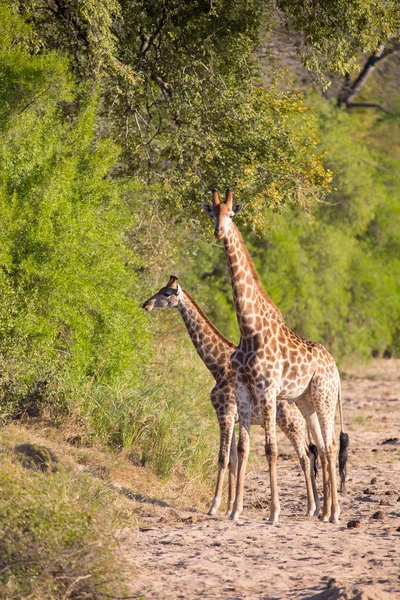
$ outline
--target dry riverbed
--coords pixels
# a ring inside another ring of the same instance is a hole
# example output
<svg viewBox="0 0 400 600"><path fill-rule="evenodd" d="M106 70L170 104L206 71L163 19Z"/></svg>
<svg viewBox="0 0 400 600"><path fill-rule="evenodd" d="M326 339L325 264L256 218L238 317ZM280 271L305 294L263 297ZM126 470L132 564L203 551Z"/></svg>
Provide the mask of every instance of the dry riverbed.
<svg viewBox="0 0 400 600"><path fill-rule="evenodd" d="M131 597L150 599L225 599L229 600L250 599L380 600L400 598L400 360L376 360L372 365L349 372L342 381L345 419L350 440L347 493L342 496L342 517L339 525L320 523L317 518L305 518L305 497L303 480L291 446L283 435L279 434L279 476L282 510L280 524L272 525L266 522L268 499L268 475L263 457L262 431L254 428L252 446L257 457L248 473L246 484L245 509L239 524L232 523L222 514L215 519L195 510L182 510L178 500L159 502L151 498L144 498L138 531L123 531L119 536ZM354 527L347 527L352 520Z"/></svg>

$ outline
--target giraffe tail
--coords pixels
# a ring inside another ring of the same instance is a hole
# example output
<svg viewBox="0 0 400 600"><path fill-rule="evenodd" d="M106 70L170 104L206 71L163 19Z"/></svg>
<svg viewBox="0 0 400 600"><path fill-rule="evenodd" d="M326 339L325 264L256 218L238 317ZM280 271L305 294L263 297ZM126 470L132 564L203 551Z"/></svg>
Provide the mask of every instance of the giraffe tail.
<svg viewBox="0 0 400 600"><path fill-rule="evenodd" d="M340 384L339 386L338 397L340 416L340 422L341 428L339 444L339 463L340 485L340 492L343 493L345 492L345 487L347 472L348 447L349 445L349 436L344 432L342 404Z"/></svg>
<svg viewBox="0 0 400 600"><path fill-rule="evenodd" d="M318 472L317 458L318 460L318 449L316 445L310 442L308 446L308 448L313 460L313 465L314 475L316 479Z"/></svg>

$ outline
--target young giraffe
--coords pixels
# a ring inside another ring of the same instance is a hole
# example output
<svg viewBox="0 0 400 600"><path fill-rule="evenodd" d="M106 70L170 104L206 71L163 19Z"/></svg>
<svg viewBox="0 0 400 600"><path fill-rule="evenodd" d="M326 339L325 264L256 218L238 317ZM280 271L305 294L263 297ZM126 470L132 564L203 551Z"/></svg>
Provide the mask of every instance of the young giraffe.
<svg viewBox="0 0 400 600"><path fill-rule="evenodd" d="M211 515L215 514L220 506L225 472L229 465L228 505L227 512L231 513L235 496L235 486L237 458L234 435L234 425L237 414L235 395L235 383L230 358L237 347L224 337L203 312L187 291L183 290L177 282L177 277L171 276L167 284L142 305L145 310L150 311L155 308L177 308L179 311L198 354L215 379L216 383L210 395L211 401L217 415L220 431L219 467L215 494L209 511ZM301 413L295 404L291 405L285 402L278 402L276 417L278 425L290 440L297 454L306 480L307 500L307 516L318 514L320 507L313 468L306 442L306 423ZM261 414L258 407L254 407L251 416L251 424L262 424Z"/></svg>
<svg viewBox="0 0 400 600"><path fill-rule="evenodd" d="M280 508L276 470L277 454L276 431L275 423L277 402L296 403L305 417L321 456L324 497L321 520L338 523L340 511L336 486L336 444L334 432L334 422L337 400L340 406L341 430L340 468L342 485L344 490L346 449L349 437L344 435L340 393L340 378L334 359L322 345L300 338L286 326L281 313L263 289L245 244L231 218L241 210L241 204L233 205L233 193L228 189L225 204L220 203L218 192L213 190L212 205L202 204L203 209L213 218L216 238L223 240L232 284L235 307L241 335L239 345L230 360L236 375L235 390L239 413L239 460L236 497L231 519L237 520L243 508L244 481L249 450L250 415L253 405L260 406L265 432L265 448L269 466L271 493L270 522L278 522Z"/></svg>

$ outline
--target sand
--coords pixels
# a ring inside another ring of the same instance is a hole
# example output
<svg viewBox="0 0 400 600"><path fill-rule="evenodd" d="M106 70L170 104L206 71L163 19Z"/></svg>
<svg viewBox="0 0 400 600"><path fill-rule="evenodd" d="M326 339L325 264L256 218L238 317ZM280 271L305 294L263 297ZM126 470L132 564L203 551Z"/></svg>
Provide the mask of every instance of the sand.
<svg viewBox="0 0 400 600"><path fill-rule="evenodd" d="M238 524L229 521L224 514L212 518L198 511L180 509L178 500L165 506L151 505L142 513L140 530L121 532L119 541L128 579L129 597L151 599L265 599L380 600L400 598L400 360L376 360L370 366L351 371L342 380L345 420L350 439L347 492L341 496L342 513L339 525L322 523L316 518L305 518L305 493L302 476L292 448L284 436L279 434L279 477L281 505L280 523L272 525L267 522L269 490L266 463L262 458L263 438L261 429L254 428L251 445L259 457L249 469L246 481L245 508ZM347 527L352 520L355 527Z"/></svg>

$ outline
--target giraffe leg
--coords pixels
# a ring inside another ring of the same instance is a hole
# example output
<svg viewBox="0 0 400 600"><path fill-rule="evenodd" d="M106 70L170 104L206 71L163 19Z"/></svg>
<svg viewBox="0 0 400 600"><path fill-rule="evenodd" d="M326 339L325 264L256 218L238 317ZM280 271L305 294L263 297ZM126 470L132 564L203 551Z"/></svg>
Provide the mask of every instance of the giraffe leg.
<svg viewBox="0 0 400 600"><path fill-rule="evenodd" d="M225 473L229 463L230 449L235 420L236 405L233 385L227 388L226 385L217 384L213 389L210 395L211 402L217 414L220 432L220 444L218 464L218 473L216 487L214 497L210 508L207 514L212 515L217 513L221 503Z"/></svg>
<svg viewBox="0 0 400 600"><path fill-rule="evenodd" d="M237 450L235 440L235 433L233 428L231 442L229 462L229 475L228 498L227 509L226 514L230 515L232 511L236 493L236 486L237 460Z"/></svg>
<svg viewBox="0 0 400 600"><path fill-rule="evenodd" d="M298 407L294 404L290 404L285 401L277 401L277 407L276 422L282 431L288 438L292 444L296 452L305 478L307 498L307 509L306 516L314 516L317 507L315 499L314 488L316 485L312 462L310 459L310 454L307 448L306 441L306 422Z"/></svg>
<svg viewBox="0 0 400 600"><path fill-rule="evenodd" d="M338 497L336 475L336 460L337 456L334 426L334 422L338 392L336 379L327 379L322 375L314 375L310 386L312 402L315 407L323 441L323 449L321 453L321 461L323 473L324 485L324 500L321 520L336 523L339 521L340 509Z"/></svg>
<svg viewBox="0 0 400 600"><path fill-rule="evenodd" d="M277 460L278 452L276 436L276 395L275 390L268 390L265 394L263 401L263 417L265 433L265 451L269 466L270 486L271 491L270 512L269 521L273 523L278 522L280 511L279 493L277 481Z"/></svg>
<svg viewBox="0 0 400 600"><path fill-rule="evenodd" d="M237 521L243 509L244 486L246 470L250 447L250 428L251 418L250 395L246 387L241 382L236 382L235 388L236 398L238 406L239 418L239 431L238 454L238 464L236 488L236 495L232 512L230 515L231 520Z"/></svg>
<svg viewBox="0 0 400 600"><path fill-rule="evenodd" d="M314 442L317 446L321 462L323 481L323 492L324 500L327 495L327 476L326 463L324 463L324 443L316 411L310 400L310 395L308 391L304 396L296 401L296 403L306 421ZM316 506L314 514L315 516L319 516L321 508L321 503L320 501L314 471L311 478L313 493ZM313 471L313 462L312 460L310 467Z"/></svg>
<svg viewBox="0 0 400 600"><path fill-rule="evenodd" d="M231 439L232 441L232 435L234 428L234 418L229 418L225 415L219 416L220 438L220 445L218 465L218 473L216 487L214 497L210 508L208 512L209 515L215 515L220 507L223 489L223 484L225 475L229 462Z"/></svg>
<svg viewBox="0 0 400 600"><path fill-rule="evenodd" d="M328 468L330 473L331 489L331 506L329 522L333 523L338 523L340 515L340 507L338 497L336 478L336 470L337 450L337 446L336 441L334 435L332 437L332 443L328 460Z"/></svg>

